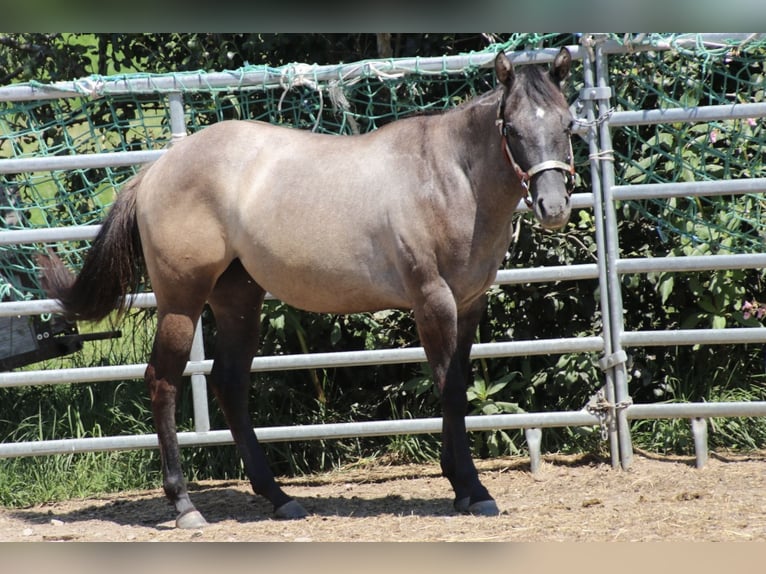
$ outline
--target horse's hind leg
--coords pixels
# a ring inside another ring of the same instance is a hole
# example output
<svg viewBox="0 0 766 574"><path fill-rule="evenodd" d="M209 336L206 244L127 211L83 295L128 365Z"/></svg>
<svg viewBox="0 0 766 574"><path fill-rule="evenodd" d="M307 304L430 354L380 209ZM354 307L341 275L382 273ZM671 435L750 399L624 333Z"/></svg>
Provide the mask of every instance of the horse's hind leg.
<svg viewBox="0 0 766 574"><path fill-rule="evenodd" d="M181 388L182 376L190 351L197 320L203 304L204 300L192 312L167 312L162 305L158 305L158 325L152 352L146 371L145 378L149 391L154 422L158 435L163 475L163 488L166 495L174 504L178 514L175 525L182 528L196 528L208 524L191 503L181 468L179 447L176 432L175 414L176 410L176 400Z"/></svg>
<svg viewBox="0 0 766 574"><path fill-rule="evenodd" d="M209 301L215 317L217 330L214 360L211 376L211 385L226 418L244 464L245 470L255 493L264 496L274 505L275 513L278 518L304 518L307 512L278 486L270 469L263 450L256 437L248 408L248 398L251 381L250 366L259 341L260 312L265 291L246 273L239 260L235 260L217 282Z"/></svg>

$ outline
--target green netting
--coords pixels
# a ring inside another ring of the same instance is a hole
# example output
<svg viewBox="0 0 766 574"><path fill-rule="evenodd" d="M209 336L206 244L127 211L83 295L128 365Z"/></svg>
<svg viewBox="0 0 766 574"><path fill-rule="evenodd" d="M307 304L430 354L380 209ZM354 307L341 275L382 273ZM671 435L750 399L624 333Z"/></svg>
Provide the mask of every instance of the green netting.
<svg viewBox="0 0 766 574"><path fill-rule="evenodd" d="M484 52L469 54L468 65L459 70L422 70L415 64L409 73L388 73L387 61L362 63L365 73L360 77L343 76L347 68L339 64L337 76L321 80L305 72L313 68L297 64L276 68L250 66L225 73L231 77L231 87L182 88L203 76L201 72L174 73L174 90L184 91L186 129L191 133L226 118L256 119L332 134L364 133L409 114L446 109L494 86L492 69L478 66L486 53L577 44L580 37L560 34L514 34L508 42L489 46ZM163 149L172 139L166 95L153 74L95 76L76 82L83 97L41 101L0 103L0 158L21 158L122 151ZM763 101L765 41L761 37L739 45L712 46L680 36L660 35L643 38L644 43L670 42L672 50L640 51L610 57L610 73L617 110ZM614 144L618 184L748 177L763 177L763 118L748 120L626 128L615 131ZM82 225L100 221L119 187L139 166L36 172L0 176L0 225L5 229ZM711 237L731 251L763 250L762 197L629 202L627 209L656 223L661 236L696 241ZM40 295L33 258L42 245L0 247L0 297L19 300ZM102 95L103 84L126 79L141 80L141 93ZM75 268L80 263L87 241L56 245ZM242 85L241 78L256 69L280 81L251 86ZM575 137L575 157L579 166L587 166L587 146ZM580 65L573 70L572 98L583 83ZM588 169L578 169L587 186ZM612 34L611 41L634 40Z"/></svg>
<svg viewBox="0 0 766 574"><path fill-rule="evenodd" d="M656 109L763 102L766 83L764 60L766 53L766 35L760 34L735 43L705 44L700 36L691 39L687 36L652 36L650 42L669 42L673 49L666 51L636 51L631 54L610 57L610 81L615 93L615 110ZM699 123L672 123L648 126L628 126L615 131L613 145L616 164L616 184L621 185L766 177L764 154L766 139L765 121L763 117ZM704 252L741 253L764 251L766 220L760 216L766 207L762 193L743 196L727 196L630 201L624 206L626 214L653 222L661 239L673 247L684 246Z"/></svg>
<svg viewBox="0 0 766 574"><path fill-rule="evenodd" d="M254 119L332 134L363 133L413 113L447 109L495 85L491 69L478 67L484 54L505 50L571 44L577 40L572 35L548 34L516 34L506 43L489 46L484 52L469 54L469 65L458 71L443 69L423 70L416 63L409 73L387 73L386 61L361 63L366 72L362 77L344 78L342 65L338 65L337 77L321 81L311 75L312 66L294 64L278 68L251 66L227 72L231 80L228 88L205 85L203 72L173 73L174 89L161 88L158 79L168 75L139 74L90 77L74 83L84 97L55 100L0 103L0 158L25 158L121 151L160 150L172 141L166 91L183 91L186 128L189 134L223 119ZM138 170L138 166L39 172L0 176L0 224L5 230L90 224L100 221L120 185ZM0 247L0 298L17 300L42 295L37 281L34 254L40 251L41 245ZM109 82L140 79L141 93L101 96L100 89ZM56 244L56 248L76 269L89 242ZM241 78L256 70L280 81L262 85L244 85ZM202 87L188 88L183 86L201 83Z"/></svg>

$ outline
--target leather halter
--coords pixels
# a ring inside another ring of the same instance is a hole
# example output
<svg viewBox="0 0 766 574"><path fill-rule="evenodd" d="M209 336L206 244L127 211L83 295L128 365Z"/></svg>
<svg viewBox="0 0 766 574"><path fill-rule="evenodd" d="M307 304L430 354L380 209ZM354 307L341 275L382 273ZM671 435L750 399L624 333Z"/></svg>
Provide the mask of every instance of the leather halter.
<svg viewBox="0 0 766 574"><path fill-rule="evenodd" d="M510 146L509 123L505 122L503 118L503 108L504 98L501 98L501 103L498 110L498 117L496 121L502 140L504 153L507 160L514 170L522 185L525 191L524 200L527 206L531 208L533 203L529 195L529 185L532 177L537 174L544 171L554 169L563 171L565 175L567 195L572 195L574 188L574 182L575 170L573 153L572 148L571 137L568 138L569 150L568 158L570 163L566 163L558 160L548 160L535 164L525 171L518 165L513 156Z"/></svg>

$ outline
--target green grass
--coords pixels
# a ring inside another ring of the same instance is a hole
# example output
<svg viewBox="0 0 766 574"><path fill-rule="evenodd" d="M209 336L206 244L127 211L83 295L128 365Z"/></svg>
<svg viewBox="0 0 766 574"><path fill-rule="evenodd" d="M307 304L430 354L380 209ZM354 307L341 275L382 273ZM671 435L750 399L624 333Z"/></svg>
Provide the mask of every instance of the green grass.
<svg viewBox="0 0 766 574"><path fill-rule="evenodd" d="M149 433L153 432L148 400L143 381L112 381L89 384L50 385L0 389L0 442L20 442ZM121 452L100 452L0 459L0 506L20 506L129 488L143 488L159 485L159 457L156 451L137 450ZM23 370L70 368L98 365L145 362L148 350L148 333L153 322L143 313L131 313L131 319L120 325L124 336L119 339L85 343L83 350L71 355L28 366ZM114 327L106 323L79 325L81 332L96 332Z"/></svg>
<svg viewBox="0 0 766 574"><path fill-rule="evenodd" d="M129 489L155 488L161 483L157 465L145 451L131 451L118 453L89 453L19 458L0 460L0 506L11 507L24 507L42 503L75 498L83 498L109 492L117 492Z"/></svg>
<svg viewBox="0 0 766 574"><path fill-rule="evenodd" d="M737 353L734 348L703 349L684 355L685 359L670 367L670 371L663 379L664 402L673 403L700 402L745 402L766 400L766 375L763 371L763 348L758 344ZM694 454L694 440L689 419L647 419L633 421L631 425L631 433L635 444L649 451L670 454ZM708 420L708 441L711 449L750 451L763 449L766 444L766 417L713 417Z"/></svg>

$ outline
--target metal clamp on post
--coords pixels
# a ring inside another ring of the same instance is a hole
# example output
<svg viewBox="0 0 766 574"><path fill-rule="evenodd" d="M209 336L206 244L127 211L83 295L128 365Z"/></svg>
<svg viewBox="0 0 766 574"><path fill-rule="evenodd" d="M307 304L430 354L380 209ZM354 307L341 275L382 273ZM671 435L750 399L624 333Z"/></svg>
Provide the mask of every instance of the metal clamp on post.
<svg viewBox="0 0 766 574"><path fill-rule="evenodd" d="M620 364L626 363L628 359L627 353L623 350L619 350L619 351L603 357L599 361L599 367L604 371L614 367Z"/></svg>
<svg viewBox="0 0 766 574"><path fill-rule="evenodd" d="M582 88L579 93L578 99L583 101L592 100L609 100L612 96L612 88L608 86L603 87L592 87Z"/></svg>

